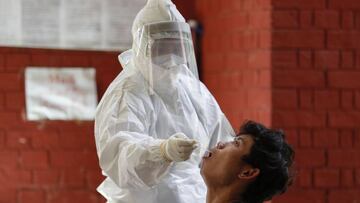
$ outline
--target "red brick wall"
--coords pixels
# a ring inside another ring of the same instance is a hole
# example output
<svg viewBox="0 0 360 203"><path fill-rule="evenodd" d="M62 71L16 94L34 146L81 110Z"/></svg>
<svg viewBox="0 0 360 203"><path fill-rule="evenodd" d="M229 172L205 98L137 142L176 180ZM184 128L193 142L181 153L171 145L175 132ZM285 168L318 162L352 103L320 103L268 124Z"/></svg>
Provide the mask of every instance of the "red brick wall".
<svg viewBox="0 0 360 203"><path fill-rule="evenodd" d="M297 149L298 178L292 192L275 202L318 202L335 203L360 202L360 99L359 95L360 87L360 1L356 0L308 0L304 1L288 0L273 0L274 8L272 14L273 24L272 47L273 75L273 114L272 121L274 126L285 128L290 134L292 143Z"/></svg>
<svg viewBox="0 0 360 203"><path fill-rule="evenodd" d="M59 122L55 121L41 122L28 122L24 120L25 111L24 84L24 67L29 66L46 66L57 67L66 66L95 67L97 71L97 79L99 95L103 93L113 78L117 75L121 68L117 61L117 53L49 50L40 49L5 48L0 48L0 186L0 203L49 203L72 202L82 202L97 203L104 202L95 189L102 179L96 154L93 130L93 122Z"/></svg>
<svg viewBox="0 0 360 203"><path fill-rule="evenodd" d="M229 1L211 0L196 0L197 15L204 27L203 49L203 70L202 70L204 81L210 90L215 96L223 110L229 118L234 127L238 128L244 119L251 119L258 120L267 124L271 124L271 54L270 50L271 24L271 10L270 0L233 0Z"/></svg>

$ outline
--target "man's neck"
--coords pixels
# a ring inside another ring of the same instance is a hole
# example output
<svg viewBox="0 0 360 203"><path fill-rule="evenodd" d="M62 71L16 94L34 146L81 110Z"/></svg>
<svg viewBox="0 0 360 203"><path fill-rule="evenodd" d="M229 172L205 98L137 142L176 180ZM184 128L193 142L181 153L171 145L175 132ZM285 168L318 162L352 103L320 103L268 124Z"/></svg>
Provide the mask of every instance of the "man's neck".
<svg viewBox="0 0 360 203"><path fill-rule="evenodd" d="M239 192L231 188L226 187L222 187L220 188L208 188L207 195L207 203L228 203L235 202L235 199L237 203L239 200L238 193Z"/></svg>

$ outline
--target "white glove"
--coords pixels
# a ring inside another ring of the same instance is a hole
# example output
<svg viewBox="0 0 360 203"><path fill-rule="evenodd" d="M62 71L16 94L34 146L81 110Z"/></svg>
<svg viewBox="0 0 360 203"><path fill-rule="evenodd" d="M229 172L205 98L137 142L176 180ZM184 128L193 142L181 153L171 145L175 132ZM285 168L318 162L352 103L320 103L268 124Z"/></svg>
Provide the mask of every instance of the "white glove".
<svg viewBox="0 0 360 203"><path fill-rule="evenodd" d="M193 139L189 139L185 134L181 133L176 133L166 140L162 142L160 146L160 150L161 154L165 160L170 162L173 161L177 162L184 161L188 160L190 157L194 149L198 147L197 141Z"/></svg>

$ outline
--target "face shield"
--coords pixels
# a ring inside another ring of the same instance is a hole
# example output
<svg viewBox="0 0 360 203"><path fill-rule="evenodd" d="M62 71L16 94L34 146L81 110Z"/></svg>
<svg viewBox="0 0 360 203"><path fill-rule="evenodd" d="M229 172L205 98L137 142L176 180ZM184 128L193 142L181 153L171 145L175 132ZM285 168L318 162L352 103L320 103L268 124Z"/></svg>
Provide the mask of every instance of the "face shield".
<svg viewBox="0 0 360 203"><path fill-rule="evenodd" d="M138 39L139 41L139 48L135 57L134 62L149 84L155 91L160 89L161 90L168 89L173 86L175 82L179 80L186 83L194 88L198 89L199 87L198 73L190 28L187 23L179 22L162 22L160 23L156 23L145 25L141 31Z"/></svg>

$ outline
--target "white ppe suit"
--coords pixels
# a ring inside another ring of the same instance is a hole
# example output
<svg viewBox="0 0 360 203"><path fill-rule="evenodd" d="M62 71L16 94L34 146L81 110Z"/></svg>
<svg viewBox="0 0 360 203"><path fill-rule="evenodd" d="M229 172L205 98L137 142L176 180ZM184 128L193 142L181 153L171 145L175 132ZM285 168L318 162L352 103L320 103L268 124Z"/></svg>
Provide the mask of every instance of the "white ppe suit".
<svg viewBox="0 0 360 203"><path fill-rule="evenodd" d="M138 14L133 26L133 45L132 49L122 53L119 57L123 70L111 84L101 100L97 109L95 121L95 137L100 166L106 178L102 184L98 187L98 191L106 198L109 203L205 203L206 193L206 187L200 174L199 166L202 156L207 149L214 146L220 140L229 140L235 133L213 97L202 83L198 80L197 69L192 44L190 28L170 0L150 0L143 10ZM188 137L197 141L199 146L187 161L175 162L167 162L161 154L160 146L162 142L177 133L182 133Z"/></svg>

